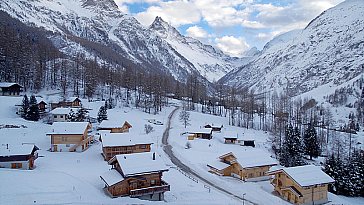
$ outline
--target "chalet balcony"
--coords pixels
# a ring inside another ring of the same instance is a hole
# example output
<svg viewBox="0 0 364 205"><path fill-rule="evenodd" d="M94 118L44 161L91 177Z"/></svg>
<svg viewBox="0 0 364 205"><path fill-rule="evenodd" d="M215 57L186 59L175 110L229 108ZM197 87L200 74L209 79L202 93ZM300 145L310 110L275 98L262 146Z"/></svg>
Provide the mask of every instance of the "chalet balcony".
<svg viewBox="0 0 364 205"><path fill-rule="evenodd" d="M160 193L168 191L170 191L170 185L167 183L163 181L162 182L160 186L155 186L143 188L138 189L130 190L130 197L139 197L144 195L148 195L156 193Z"/></svg>

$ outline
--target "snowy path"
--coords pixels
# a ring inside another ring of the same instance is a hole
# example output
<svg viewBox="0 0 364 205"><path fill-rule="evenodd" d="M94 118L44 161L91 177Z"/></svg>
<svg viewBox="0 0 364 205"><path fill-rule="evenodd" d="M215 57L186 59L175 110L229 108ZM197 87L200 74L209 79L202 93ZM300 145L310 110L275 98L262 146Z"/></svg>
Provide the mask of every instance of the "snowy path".
<svg viewBox="0 0 364 205"><path fill-rule="evenodd" d="M174 154L172 150L173 147L168 143L169 132L171 127L171 120L176 112L179 108L180 107L177 107L169 114L166 128L164 132L163 133L162 142L164 146L163 148L164 152L168 155L172 162L174 164L178 167L183 171L189 174L212 187L216 188L216 189L236 198L242 201L244 200L245 204L249 205L250 204L257 205L257 204L249 200L243 198L225 189L206 179L193 170L189 168L186 164L182 163Z"/></svg>

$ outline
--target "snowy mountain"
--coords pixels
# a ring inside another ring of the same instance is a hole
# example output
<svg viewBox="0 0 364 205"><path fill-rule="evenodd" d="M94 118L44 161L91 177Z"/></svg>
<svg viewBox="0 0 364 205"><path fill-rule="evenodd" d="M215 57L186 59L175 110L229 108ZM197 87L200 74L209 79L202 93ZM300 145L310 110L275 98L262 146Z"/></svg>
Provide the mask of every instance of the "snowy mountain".
<svg viewBox="0 0 364 205"><path fill-rule="evenodd" d="M234 68L236 66L232 63L237 60L225 54L221 50L217 49L210 45L206 45L197 40L193 38L184 36L180 34L177 30L166 22L160 17L156 17L153 23L150 25L149 30L156 32L161 38L165 40L179 53L192 63L199 73L211 82L218 80Z"/></svg>
<svg viewBox="0 0 364 205"><path fill-rule="evenodd" d="M54 43L65 55L74 56L79 52L85 53L91 60L97 53L101 61L105 62L116 61L120 64L127 65L151 72L164 73L172 76L176 79L184 82L190 74L199 76L199 73L206 76L212 73L213 66L206 66L202 63L196 68L197 62L190 62L190 56L182 56L187 53L180 53L163 38L150 29L144 27L134 18L121 12L113 0L32 0L28 1L14 0L4 0L0 2L0 9L8 13L13 17L18 19L27 24L43 28L49 32L49 37ZM206 56L209 50L222 58L227 57L212 47L204 46ZM222 67L224 71L219 71L221 76L229 71L226 62ZM208 59L212 61L215 54L211 54ZM213 61L219 63L224 60L217 59ZM209 69L205 72L201 69L205 67ZM220 69L220 66L216 64L215 68ZM192 42L197 40L189 39ZM218 78L215 76L209 79Z"/></svg>
<svg viewBox="0 0 364 205"><path fill-rule="evenodd" d="M238 87L247 87L254 88L259 92L275 90L282 90L288 88L289 95L295 95L309 91L321 85L326 84L335 87L354 78L362 73L364 69L364 56L363 52L364 44L364 1L360 0L348 0L326 11L310 22L308 26L302 30L296 30L279 36L274 39L265 46L262 52L258 55L248 64L232 71L219 81Z"/></svg>

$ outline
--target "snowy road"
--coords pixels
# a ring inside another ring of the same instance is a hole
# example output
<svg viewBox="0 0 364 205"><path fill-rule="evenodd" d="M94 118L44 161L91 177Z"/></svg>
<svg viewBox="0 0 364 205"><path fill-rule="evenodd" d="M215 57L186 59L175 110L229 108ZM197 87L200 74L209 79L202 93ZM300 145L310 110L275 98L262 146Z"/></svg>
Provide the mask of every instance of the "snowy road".
<svg viewBox="0 0 364 205"><path fill-rule="evenodd" d="M196 172L195 171L190 169L187 165L181 162L174 154L172 150L173 147L168 143L169 132L171 128L171 120L179 108L180 107L177 107L169 114L166 128L164 132L163 133L162 142L164 146L163 147L164 152L168 155L172 162L174 164L178 167L183 171L191 175L201 181L212 187L216 188L216 189L236 198L242 201L244 205L245 204L248 205L252 204L253 205L257 205L257 204L253 202L235 194L227 190L204 178Z"/></svg>

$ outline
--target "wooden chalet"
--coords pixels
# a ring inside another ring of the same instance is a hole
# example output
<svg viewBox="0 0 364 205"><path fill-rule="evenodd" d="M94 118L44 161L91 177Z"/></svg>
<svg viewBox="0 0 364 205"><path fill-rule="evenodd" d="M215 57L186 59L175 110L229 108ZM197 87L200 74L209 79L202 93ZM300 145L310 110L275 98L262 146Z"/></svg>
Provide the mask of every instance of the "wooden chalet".
<svg viewBox="0 0 364 205"><path fill-rule="evenodd" d="M38 157L37 149L38 151L39 149L36 145L26 144L15 146L7 144L0 147L0 168L22 169L34 169L35 167L35 161Z"/></svg>
<svg viewBox="0 0 364 205"><path fill-rule="evenodd" d="M51 103L51 110L55 109L56 108L61 108L61 107L65 108L67 107L78 108L82 106L81 101L78 97L73 97L69 98L65 100L59 102Z"/></svg>
<svg viewBox="0 0 364 205"><path fill-rule="evenodd" d="M42 101L38 102L38 105L39 111L44 113L46 111L47 107L47 103L45 101L41 100Z"/></svg>
<svg viewBox="0 0 364 205"><path fill-rule="evenodd" d="M306 166L301 166L285 168L280 168L267 172L267 174L273 176L271 179L271 183L274 187L274 190L283 198L289 202L295 204L303 205L316 204L323 204L328 202L328 184L335 182L332 178L322 171L320 167L312 165L304 165Z"/></svg>
<svg viewBox="0 0 364 205"><path fill-rule="evenodd" d="M221 131L223 127L223 125L216 125L212 124L208 124L203 127L205 128L210 128L213 130L211 131L217 132L221 132Z"/></svg>
<svg viewBox="0 0 364 205"><path fill-rule="evenodd" d="M107 120L103 120L98 127L97 130L108 130L112 133L120 133L129 132L129 129L133 127L131 125L129 122L125 121L124 122L120 121Z"/></svg>
<svg viewBox="0 0 364 205"><path fill-rule="evenodd" d="M264 153L256 151L247 151L239 153L239 157L237 157L231 152L220 156L218 161L213 162L207 165L210 169L209 172L222 176L230 176L238 178L244 180L255 178L259 178L263 179L268 175L264 174L273 166L277 165L277 162L267 155L264 155Z"/></svg>
<svg viewBox="0 0 364 205"><path fill-rule="evenodd" d="M144 152L150 152L151 148L152 143L153 144L151 139L148 139L148 136L139 136L132 133L102 133L101 136L103 156L107 161L114 157L115 155L124 154L128 154Z"/></svg>
<svg viewBox="0 0 364 205"><path fill-rule="evenodd" d="M212 128L201 128L201 129L193 131L190 131L189 134L194 135L194 138L209 139L209 140L212 139Z"/></svg>
<svg viewBox="0 0 364 205"><path fill-rule="evenodd" d="M4 82L0 82L0 92L2 96L19 96L20 92L22 92L22 86L16 83Z"/></svg>
<svg viewBox="0 0 364 205"><path fill-rule="evenodd" d="M227 144L236 144L238 140L238 134L235 132L231 132L227 131L225 132L224 133L224 143Z"/></svg>
<svg viewBox="0 0 364 205"><path fill-rule="evenodd" d="M248 146L255 147L255 140L251 139L238 139L237 142L239 144L242 146Z"/></svg>
<svg viewBox="0 0 364 205"><path fill-rule="evenodd" d="M160 157L154 153L146 152L142 153L138 153L125 155L116 155L108 162L113 168L99 178L105 183L104 191L112 197L129 196L133 198L137 198L149 200L160 201L164 199L164 192L170 191L170 185L162 180L162 173L168 170Z"/></svg>
<svg viewBox="0 0 364 205"><path fill-rule="evenodd" d="M89 145L93 139L93 136L88 136L88 130L91 129L91 124L87 122L55 122L52 126L52 131L46 134L51 137L51 146L50 150L53 152L75 152L75 151L79 152L83 151L89 147Z"/></svg>
<svg viewBox="0 0 364 205"><path fill-rule="evenodd" d="M51 111L50 111L52 118L52 122L66 122L70 119L68 117L71 111L71 108L56 108Z"/></svg>

